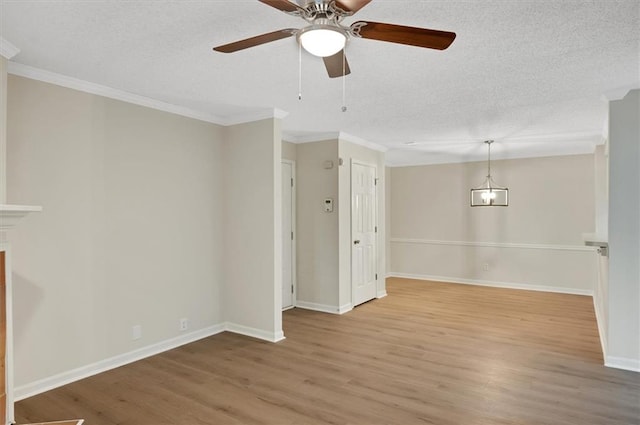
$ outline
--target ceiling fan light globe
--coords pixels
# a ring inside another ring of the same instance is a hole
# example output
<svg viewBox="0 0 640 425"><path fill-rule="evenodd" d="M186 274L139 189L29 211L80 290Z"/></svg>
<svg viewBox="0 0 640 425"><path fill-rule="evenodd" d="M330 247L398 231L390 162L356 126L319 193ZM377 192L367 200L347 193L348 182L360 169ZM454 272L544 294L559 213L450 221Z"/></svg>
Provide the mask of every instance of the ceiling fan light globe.
<svg viewBox="0 0 640 425"><path fill-rule="evenodd" d="M327 57L332 56L341 51L345 46L347 38L343 32L336 28L323 26L316 28L312 27L307 30L303 31L298 35L298 39L304 49L311 54L320 57Z"/></svg>

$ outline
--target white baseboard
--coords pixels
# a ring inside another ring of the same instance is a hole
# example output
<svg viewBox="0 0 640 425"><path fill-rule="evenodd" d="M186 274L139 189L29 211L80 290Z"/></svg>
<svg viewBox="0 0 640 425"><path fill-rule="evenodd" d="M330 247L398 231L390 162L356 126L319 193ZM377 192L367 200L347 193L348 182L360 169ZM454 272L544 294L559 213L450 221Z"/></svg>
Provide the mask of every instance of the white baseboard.
<svg viewBox="0 0 640 425"><path fill-rule="evenodd" d="M316 311L333 314L342 314L341 307L334 306L315 303L297 300L296 303L296 307L299 308Z"/></svg>
<svg viewBox="0 0 640 425"><path fill-rule="evenodd" d="M94 375L143 359L172 349L222 332L226 329L224 324L213 325L213 326L192 332L132 351L109 358L84 366L64 372L30 383L14 388L14 400L18 401Z"/></svg>
<svg viewBox="0 0 640 425"><path fill-rule="evenodd" d="M229 322L226 322L224 330L246 336L252 337L270 342L277 342L285 339L283 331L281 330L278 332L271 332L260 329L250 327Z"/></svg>
<svg viewBox="0 0 640 425"><path fill-rule="evenodd" d="M612 356L607 356L605 362L605 366L613 368L621 369L636 372L640 372L640 359L634 359L624 358Z"/></svg>
<svg viewBox="0 0 640 425"><path fill-rule="evenodd" d="M352 304L350 302L339 307L338 315L339 314L343 314L348 312L352 310L353 308Z"/></svg>
<svg viewBox="0 0 640 425"><path fill-rule="evenodd" d="M376 298L378 298L378 299L386 297L388 295L386 291L387 290L382 290L384 291L378 291L377 294Z"/></svg>
<svg viewBox="0 0 640 425"><path fill-rule="evenodd" d="M472 285L525 290L559 293L578 295L593 296L593 290L551 286L525 284L517 283L499 282L460 278L439 276L420 275L394 272L391 272L388 277L404 278L411 279L433 281L451 283Z"/></svg>
<svg viewBox="0 0 640 425"><path fill-rule="evenodd" d="M129 352L61 373L18 387L14 388L14 400L19 401L79 380L143 359L222 332L227 331L272 342L277 342L285 339L283 331L273 333L232 323L226 322L182 335Z"/></svg>

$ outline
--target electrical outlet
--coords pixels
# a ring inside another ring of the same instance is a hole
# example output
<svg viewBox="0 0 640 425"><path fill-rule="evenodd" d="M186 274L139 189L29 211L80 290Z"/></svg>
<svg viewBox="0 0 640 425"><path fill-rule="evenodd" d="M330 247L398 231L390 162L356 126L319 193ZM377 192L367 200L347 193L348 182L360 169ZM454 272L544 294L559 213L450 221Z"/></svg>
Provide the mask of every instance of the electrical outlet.
<svg viewBox="0 0 640 425"><path fill-rule="evenodd" d="M136 325L132 326L132 331L131 336L132 340L137 340L141 338L142 336L142 330L141 325Z"/></svg>
<svg viewBox="0 0 640 425"><path fill-rule="evenodd" d="M186 318L181 318L179 322L179 329L180 331L184 331L188 329L188 319Z"/></svg>
<svg viewBox="0 0 640 425"><path fill-rule="evenodd" d="M484 263L483 265L483 269L484 271L488 271L489 269L489 265L488 263Z"/></svg>

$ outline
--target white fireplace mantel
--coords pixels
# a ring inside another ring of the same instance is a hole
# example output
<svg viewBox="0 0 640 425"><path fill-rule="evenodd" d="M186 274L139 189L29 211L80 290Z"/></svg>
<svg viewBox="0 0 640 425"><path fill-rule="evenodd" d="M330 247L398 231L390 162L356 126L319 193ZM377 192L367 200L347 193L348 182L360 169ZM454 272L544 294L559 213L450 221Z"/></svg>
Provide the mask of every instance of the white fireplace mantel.
<svg viewBox="0 0 640 425"><path fill-rule="evenodd" d="M0 204L0 231L6 231L12 229L19 221L30 213L43 211L41 206L12 205L10 204Z"/></svg>
<svg viewBox="0 0 640 425"><path fill-rule="evenodd" d="M6 408L5 417L0 419L1 424L13 424L15 419L14 414L14 404L13 371L14 367L13 350L13 332L12 275L11 254L9 245L5 240L0 240L0 249L3 253L5 292L5 304L2 308L4 309L6 316L6 333L0 337L5 338L4 345L6 350L5 353L4 371L0 371L0 379L5 379L6 401ZM0 238L3 232L13 229L24 217L31 213L43 211L41 206L12 205L8 204L0 204Z"/></svg>

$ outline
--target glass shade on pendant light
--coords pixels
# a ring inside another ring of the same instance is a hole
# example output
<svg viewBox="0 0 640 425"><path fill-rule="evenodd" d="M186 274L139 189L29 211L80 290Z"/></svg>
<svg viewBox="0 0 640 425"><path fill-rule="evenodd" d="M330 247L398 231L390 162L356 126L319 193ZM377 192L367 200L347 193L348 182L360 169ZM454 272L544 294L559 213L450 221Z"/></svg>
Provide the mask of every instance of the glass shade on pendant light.
<svg viewBox="0 0 640 425"><path fill-rule="evenodd" d="M297 37L302 46L305 50L313 55L321 57L326 57L331 56L341 51L345 46L347 38L346 33L337 26L319 24L310 26L299 31Z"/></svg>
<svg viewBox="0 0 640 425"><path fill-rule="evenodd" d="M491 169L490 156L492 140L484 141L488 146L488 171L487 176L483 184L477 188L471 189L471 207L484 206L508 206L508 188L500 187L493 181L491 174Z"/></svg>
<svg viewBox="0 0 640 425"><path fill-rule="evenodd" d="M494 184L489 187L483 187L471 189L471 207L484 206L508 206L508 189L495 186Z"/></svg>

